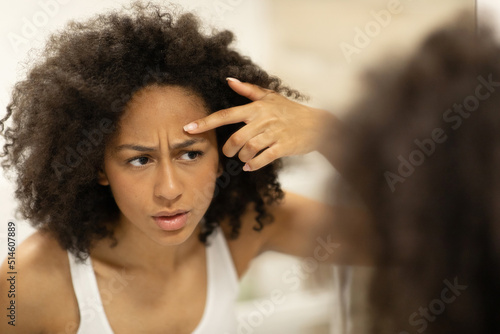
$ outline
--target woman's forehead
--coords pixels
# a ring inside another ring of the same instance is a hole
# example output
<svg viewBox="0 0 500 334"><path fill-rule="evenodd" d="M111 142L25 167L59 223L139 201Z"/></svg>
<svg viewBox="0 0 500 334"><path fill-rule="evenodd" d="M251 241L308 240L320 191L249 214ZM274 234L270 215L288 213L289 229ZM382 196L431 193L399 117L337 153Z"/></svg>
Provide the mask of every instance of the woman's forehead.
<svg viewBox="0 0 500 334"><path fill-rule="evenodd" d="M176 86L150 86L139 91L133 96L124 112L123 116L120 120L116 140L138 141L142 142L147 141L152 142L157 141L159 137L163 137L172 139L187 138L188 134L183 129L184 125L206 116L208 112L203 100L196 94L182 87Z"/></svg>
<svg viewBox="0 0 500 334"><path fill-rule="evenodd" d="M135 93L127 105L120 121L122 125L129 124L135 126L145 122L149 123L157 121L182 122L194 118L201 118L207 115L208 111L201 97L182 87L176 86L149 86Z"/></svg>
<svg viewBox="0 0 500 334"><path fill-rule="evenodd" d="M125 113L131 109L158 108L165 111L171 111L184 108L201 110L205 113L209 113L204 101L201 96L189 89L181 86L171 85L151 85L143 88L133 94L125 109Z"/></svg>

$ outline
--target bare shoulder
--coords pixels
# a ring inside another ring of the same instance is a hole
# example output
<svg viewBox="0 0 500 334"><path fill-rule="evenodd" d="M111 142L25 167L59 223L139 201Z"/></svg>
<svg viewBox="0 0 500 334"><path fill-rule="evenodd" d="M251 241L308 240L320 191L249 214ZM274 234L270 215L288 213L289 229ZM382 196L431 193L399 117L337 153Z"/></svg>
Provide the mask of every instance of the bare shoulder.
<svg viewBox="0 0 500 334"><path fill-rule="evenodd" d="M241 246L246 247L250 244L254 256L267 251L275 251L296 256L303 257L310 256L311 252L314 248L317 237L323 235L331 230L333 215L334 211L332 207L318 201L290 192L285 192L284 198L281 202L271 204L266 207L267 212L273 217L273 222L265 226L261 232L256 235L251 231L256 223L256 214L250 206L243 218L241 238L242 236Z"/></svg>
<svg viewBox="0 0 500 334"><path fill-rule="evenodd" d="M0 306L4 309L10 306L16 318L11 317L15 322L15 327L5 321L0 322L0 333L52 333L63 332L66 324L79 319L77 302L73 291L67 253L52 236L38 231L29 237L16 249L14 269L16 274L7 274L12 271L7 258L2 263L0 275Z"/></svg>
<svg viewBox="0 0 500 334"><path fill-rule="evenodd" d="M257 222L257 214L253 205L249 205L241 218L241 228L238 238L234 239L230 238L231 227L224 221L222 226L239 278L245 273L254 258L266 251L275 251L298 256L309 256L317 236L322 234L331 221L332 213L332 208L322 203L291 192L286 192L283 200L267 206L266 210L273 218L272 223L265 225L262 230L256 232L255 227L259 226Z"/></svg>
<svg viewBox="0 0 500 334"><path fill-rule="evenodd" d="M238 237L235 240L230 237L232 228L227 222L223 222L221 226L224 232L239 278L245 273L253 259L262 253L267 250L267 245L270 239L282 229L282 221L288 219L285 217L291 214L287 208L294 207L298 199L295 194L286 193L285 198L282 202L276 203L266 207L266 211L273 216L273 221L266 225L260 230L255 229L260 226L257 221L257 214L252 203L248 205L244 213L240 218L241 224Z"/></svg>

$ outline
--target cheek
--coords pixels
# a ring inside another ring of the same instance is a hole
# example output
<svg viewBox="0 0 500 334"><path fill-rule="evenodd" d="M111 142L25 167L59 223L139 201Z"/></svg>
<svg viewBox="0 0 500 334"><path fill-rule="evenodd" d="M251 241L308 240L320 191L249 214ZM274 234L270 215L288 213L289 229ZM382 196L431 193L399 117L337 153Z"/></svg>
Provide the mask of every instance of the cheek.
<svg viewBox="0 0 500 334"><path fill-rule="evenodd" d="M210 204L213 198L216 185L217 176L218 168L218 164L209 166L211 167L204 169L195 175L191 175L189 188L193 190L192 196L195 207L202 209L206 209Z"/></svg>
<svg viewBox="0 0 500 334"><path fill-rule="evenodd" d="M146 182L135 182L135 180L128 178L118 174L113 174L110 176L108 176L110 185L109 185L115 201L122 212L129 210L135 207L141 203L146 197L145 191L147 186Z"/></svg>

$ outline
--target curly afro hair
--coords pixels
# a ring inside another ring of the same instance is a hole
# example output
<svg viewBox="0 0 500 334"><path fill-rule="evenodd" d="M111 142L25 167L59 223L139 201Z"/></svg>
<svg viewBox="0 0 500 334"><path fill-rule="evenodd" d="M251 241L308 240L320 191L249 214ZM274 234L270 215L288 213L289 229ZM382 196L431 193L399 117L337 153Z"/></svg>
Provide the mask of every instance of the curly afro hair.
<svg viewBox="0 0 500 334"><path fill-rule="evenodd" d="M380 249L376 256L378 265L373 276L370 295L374 333L500 333L500 213L499 209L500 189L500 86L500 46L485 29L480 36L475 30L474 14L464 13L459 20L431 34L408 62L392 63L369 75L369 95L357 106L346 122L353 131L346 142L343 168L370 210Z"/></svg>
<svg viewBox="0 0 500 334"><path fill-rule="evenodd" d="M50 37L41 59L31 69L26 78L15 85L5 118L0 123L5 142L3 150L3 168L16 171L17 189L15 193L20 203L19 212L34 226L51 233L63 247L83 259L87 256L95 240L113 236L114 222L119 212L109 189L97 184L98 171L102 168L105 145L113 135L126 105L135 92L149 85L174 85L186 88L202 97L210 112L252 102L235 93L227 86L226 77L232 77L267 88L290 97L300 98L300 93L282 85L279 79L268 74L246 57L241 55L230 47L234 35L229 30L205 34L196 16L190 13L176 13L176 9L138 1L128 8L99 15L84 22L70 22L63 31ZM282 199L283 193L277 180L280 160L252 173L240 173L243 164L238 160L229 159L220 152L221 166L227 169L217 181L215 196L205 216L200 238L203 243L224 218L229 220L233 239L238 236L241 223L240 216L251 203L257 213L257 224L254 229L259 230L272 219L265 206ZM242 124L220 127L216 131L219 148ZM6 127L8 120L13 123Z"/></svg>

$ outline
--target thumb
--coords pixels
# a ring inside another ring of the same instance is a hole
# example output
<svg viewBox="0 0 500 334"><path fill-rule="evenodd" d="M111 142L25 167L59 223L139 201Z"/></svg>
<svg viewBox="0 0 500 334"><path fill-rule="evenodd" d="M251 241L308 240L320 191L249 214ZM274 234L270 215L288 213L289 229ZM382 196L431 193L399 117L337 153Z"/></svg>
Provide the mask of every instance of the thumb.
<svg viewBox="0 0 500 334"><path fill-rule="evenodd" d="M231 89L240 95L245 97L253 101L260 100L273 91L268 89L265 89L259 86L249 83L242 82L237 79L230 77L226 78L226 79Z"/></svg>

